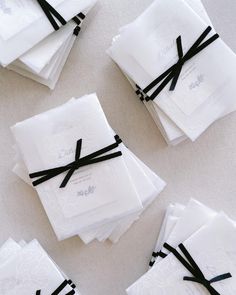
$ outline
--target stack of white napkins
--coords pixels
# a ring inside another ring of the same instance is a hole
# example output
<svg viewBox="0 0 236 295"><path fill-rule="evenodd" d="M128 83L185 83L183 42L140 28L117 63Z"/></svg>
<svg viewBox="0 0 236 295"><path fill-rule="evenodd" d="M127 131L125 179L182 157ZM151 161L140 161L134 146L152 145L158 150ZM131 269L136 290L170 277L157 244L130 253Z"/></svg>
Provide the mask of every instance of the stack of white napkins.
<svg viewBox="0 0 236 295"><path fill-rule="evenodd" d="M174 289L176 294L218 294L225 295L235 294L236 288L236 255L235 251L236 235L236 226L234 221L230 219L223 213L217 213L211 209L195 200L191 199L185 207L179 204L170 205L167 210L156 246L150 263L151 269L142 277L130 287L127 290L127 294L132 295L173 294ZM191 263L188 257L184 256L181 250L183 248L182 243L187 250L200 269L207 280L210 280L218 276L227 273L231 273L228 278L213 282L210 285L217 291L210 293L199 281L199 275L193 274L179 260L168 245L175 249ZM182 279L185 277L195 277L195 281L187 281Z"/></svg>
<svg viewBox="0 0 236 295"><path fill-rule="evenodd" d="M103 241L109 238L112 242L117 242L120 238L147 207L159 194L165 186L165 182L162 180L141 161L123 144L114 132L107 121L96 94L92 94L76 99L72 99L61 106L16 124L12 129L16 142L16 164L13 171L29 184L43 177L45 181L39 184L34 183L36 189L56 234L59 240L65 239L78 234L84 242L88 243L95 239ZM110 146L113 147L89 158L93 162L83 163L87 156ZM97 158L115 155L114 157L100 162L96 162ZM76 167L68 164L75 163L75 159L80 159ZM57 167L69 167L58 173ZM52 171L47 169L54 169L55 174L51 177L47 178ZM36 174L31 175L31 181L28 174L43 171L40 175ZM65 181L66 176L70 177Z"/></svg>
<svg viewBox="0 0 236 295"><path fill-rule="evenodd" d="M175 145L186 139L195 140L215 121L236 110L236 101L234 97L236 89L236 56L215 32L208 16L200 0L156 0L146 11L133 22L120 29L119 35L114 38L112 45L107 52L122 70L149 111L168 144ZM186 55L194 44L205 31L205 35L199 44L195 44L194 50L213 37L212 43L206 44L206 47L194 55L187 58ZM166 80L164 89L158 94L157 88ZM179 51L177 47L177 39L181 35L183 59L181 55L180 37L178 41ZM181 56L180 67L171 70L171 66L175 66ZM170 72L160 78L169 68ZM176 87L170 91L170 86L174 86L176 81ZM154 83L160 77L158 84ZM186 56L186 61L182 62ZM168 79L164 78L168 75Z"/></svg>
<svg viewBox="0 0 236 295"><path fill-rule="evenodd" d="M18 243L10 238L0 247L0 294L9 295L20 295L18 294L31 295L65 294L69 295L80 294L74 283L66 276L49 256L41 246L37 240L34 240L27 244L23 240Z"/></svg>
<svg viewBox="0 0 236 295"><path fill-rule="evenodd" d="M36 1L20 0L13 1L7 0L0 6L0 16L1 20L0 27L0 64L22 75L32 79L47 86L52 89L54 89L72 47L78 35L82 23L86 15L96 2L96 0L51 0L47 2L66 20L66 25L61 25L57 18L53 17L59 27L58 31L54 28L41 7L38 2L45 2L45 0Z"/></svg>

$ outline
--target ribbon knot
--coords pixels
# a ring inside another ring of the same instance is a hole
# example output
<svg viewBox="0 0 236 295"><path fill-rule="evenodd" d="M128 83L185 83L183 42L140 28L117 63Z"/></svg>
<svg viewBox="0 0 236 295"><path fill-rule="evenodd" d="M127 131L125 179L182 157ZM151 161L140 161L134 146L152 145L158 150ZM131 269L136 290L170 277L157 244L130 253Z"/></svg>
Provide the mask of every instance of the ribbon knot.
<svg viewBox="0 0 236 295"><path fill-rule="evenodd" d="M192 257L183 244L180 244L179 247L184 256L180 256L182 255L175 249L166 243L165 242L164 247L172 253L193 276L193 277L186 276L182 279L185 281L189 281L201 284L202 285L208 290L211 295L220 295L212 285L212 284L232 277L231 273L226 273L215 277L209 280L205 278L205 277L203 273L197 264Z"/></svg>
<svg viewBox="0 0 236 295"><path fill-rule="evenodd" d="M75 154L75 160L67 165L41 171L29 174L30 179L39 178L32 182L33 186L36 186L67 171L66 175L59 188L64 188L67 184L75 171L82 167L105 161L121 156L122 152L120 151L108 154L105 153L117 148L122 141L117 134L115 137L115 143L112 144L95 152L81 158L82 139L78 140L77 142Z"/></svg>
<svg viewBox="0 0 236 295"><path fill-rule="evenodd" d="M183 67L185 63L196 55L220 37L218 34L215 34L207 40L203 42L212 29L209 25L206 29L190 48L184 56L184 52L183 54L182 39L180 35L176 40L177 49L178 55L178 61L172 66L167 70L148 85L145 89L141 89L138 85L136 85L137 89L136 93L142 101L144 100L148 101L150 100L154 100L167 85L170 81L171 83L169 91L174 91L176 86ZM154 90L150 96L147 94L152 90Z"/></svg>
<svg viewBox="0 0 236 295"><path fill-rule="evenodd" d="M59 23L61 23L61 25L66 25L67 22L66 21L55 8L50 5L46 0L37 0L42 9L53 27L55 31L59 30L60 26L58 24L56 20L58 20Z"/></svg>

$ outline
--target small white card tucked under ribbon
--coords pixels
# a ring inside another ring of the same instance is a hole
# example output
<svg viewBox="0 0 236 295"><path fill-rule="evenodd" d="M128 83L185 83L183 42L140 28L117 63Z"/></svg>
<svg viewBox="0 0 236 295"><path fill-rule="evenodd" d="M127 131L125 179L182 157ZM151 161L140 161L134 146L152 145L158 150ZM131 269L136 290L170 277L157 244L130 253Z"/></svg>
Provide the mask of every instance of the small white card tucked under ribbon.
<svg viewBox="0 0 236 295"><path fill-rule="evenodd" d="M142 277L130 287L126 290L129 295L154 295L158 294L162 295L173 294L173 290L176 295L192 294L213 295L233 295L236 291L236 254L235 250L236 236L236 224L223 213L218 213L195 200L191 199L186 206L178 204L171 204L167 209L158 240L150 262L151 269Z"/></svg>
<svg viewBox="0 0 236 295"><path fill-rule="evenodd" d="M109 238L112 242L117 242L120 238L147 207L159 194L165 186L165 182L162 180L141 161L123 144L119 136L115 134L107 121L96 94L92 94L76 99L72 99L63 105L16 124L12 129L16 142L16 165L13 171L28 183L32 183L36 189L56 234L59 240L68 238L78 234L86 244L95 239L103 241Z"/></svg>
<svg viewBox="0 0 236 295"><path fill-rule="evenodd" d="M33 240L28 244L23 240L18 243L10 238L0 247L0 294L5 295L49 295L49 294L56 295L80 295L80 293L73 282L62 272L53 260L49 256L41 246L37 240Z"/></svg>
<svg viewBox="0 0 236 295"><path fill-rule="evenodd" d="M108 52L111 57L118 65L130 81L137 95L138 99L142 100L162 133L168 144L176 145L186 139L195 140L213 123L217 120L236 110L236 101L234 97L236 90L236 56L215 32L204 8L200 0L155 0L147 10L133 22L120 29L119 35L115 37Z"/></svg>
<svg viewBox="0 0 236 295"><path fill-rule="evenodd" d="M87 14L94 5L97 0L36 0L32 1L26 0L5 0L0 6L0 16L1 20L0 27L0 64L20 74L45 85L52 89L54 89L72 47L81 29L81 26Z"/></svg>

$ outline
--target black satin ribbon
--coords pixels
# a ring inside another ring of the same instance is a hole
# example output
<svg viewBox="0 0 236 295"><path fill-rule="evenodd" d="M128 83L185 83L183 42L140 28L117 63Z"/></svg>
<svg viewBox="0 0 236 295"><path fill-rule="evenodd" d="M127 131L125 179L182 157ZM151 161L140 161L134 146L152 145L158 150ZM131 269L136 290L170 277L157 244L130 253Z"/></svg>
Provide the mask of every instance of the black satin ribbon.
<svg viewBox="0 0 236 295"><path fill-rule="evenodd" d="M80 24L81 26L82 21L84 20L86 16L81 12L82 13L80 13L76 16L71 19L77 24L74 30L73 34L76 36L78 36L81 29Z"/></svg>
<svg viewBox="0 0 236 295"><path fill-rule="evenodd" d="M64 295L73 295L75 294L75 290L73 290L77 287L76 286L71 280L66 280L52 293L50 294L53 295L59 295L63 289L65 289L67 285L68 285L73 289ZM41 290L37 290L36 293L36 295L41 295Z"/></svg>
<svg viewBox="0 0 236 295"><path fill-rule="evenodd" d="M153 252L152 256L155 258L159 257L164 258L168 255L166 254L165 253L161 251L156 251L158 252Z"/></svg>
<svg viewBox="0 0 236 295"><path fill-rule="evenodd" d="M57 22L56 19L62 24L60 25L66 25L67 22L66 21L55 8L54 8L45 0L37 0L42 9L53 27L55 31L59 30L60 27Z"/></svg>
<svg viewBox="0 0 236 295"><path fill-rule="evenodd" d="M171 246L166 243L165 242L164 247L172 253L193 276L193 277L184 276L183 280L188 281L194 282L198 283L202 285L208 290L211 295L220 295L212 286L211 284L214 283L233 277L230 273L226 273L215 277L210 280L206 279L203 273L198 266L192 257L183 244L180 244L179 247L184 256L180 256L182 255L175 249Z"/></svg>
<svg viewBox="0 0 236 295"><path fill-rule="evenodd" d="M136 84L137 89L136 93L142 101L144 100L148 101L150 100L154 100L166 86L170 81L171 83L169 91L174 91L176 86L184 64L203 50L212 43L219 38L219 34L215 34L207 40L205 42L204 40L212 29L209 25L207 28L196 41L184 56L183 51L181 35L176 39L178 55L179 59L177 63L172 66L152 82L143 90ZM148 92L154 89L156 87L157 87L149 97Z"/></svg>
<svg viewBox="0 0 236 295"><path fill-rule="evenodd" d="M159 257L164 258L168 255L161 251L157 251L152 253L152 257L155 258ZM155 264L155 260L151 260L149 264L150 268L151 267Z"/></svg>
<svg viewBox="0 0 236 295"><path fill-rule="evenodd" d="M55 168L45 170L29 174L30 179L36 178L40 178L32 182L33 186L36 186L58 175L68 171L63 181L60 186L61 189L65 187L75 171L82 167L90 165L101 162L121 156L122 152L120 151L105 155L102 155L118 147L122 141L117 134L114 138L116 142L102 149L81 158L80 159L82 144L82 139L78 140L77 143L75 155L75 160L67 165Z"/></svg>

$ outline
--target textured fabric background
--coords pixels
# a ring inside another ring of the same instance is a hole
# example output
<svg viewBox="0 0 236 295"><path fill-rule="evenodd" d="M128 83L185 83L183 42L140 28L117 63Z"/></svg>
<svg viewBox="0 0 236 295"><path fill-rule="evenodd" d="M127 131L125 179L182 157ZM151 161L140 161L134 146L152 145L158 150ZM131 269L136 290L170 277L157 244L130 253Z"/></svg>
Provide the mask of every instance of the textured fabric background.
<svg viewBox="0 0 236 295"><path fill-rule="evenodd" d="M116 66L105 53L110 44L112 38L117 32L119 27L131 21L138 16L153 0L100 0L86 21L80 39L73 48L56 89L52 92L43 86L4 69L0 69L0 236L1 243L10 236L17 240L23 238L28 241L36 237L49 253L77 284L83 295L123 295L127 287L147 270L149 259L155 243L166 206L171 202L179 202L186 203L189 198L193 197L218 210L223 210L232 217L236 218L236 114L232 114L216 123L194 143L185 143L173 148L167 146L147 111L137 98L128 82ZM12 138L9 127L19 121L65 102L73 96L77 96L96 91L109 121L131 150L136 154L169 184L160 197L123 238L117 245L95 243L85 246L77 237L58 243L43 208L35 192L11 173L13 162ZM236 51L236 0L203 0L204 4L217 30L225 41Z"/></svg>

